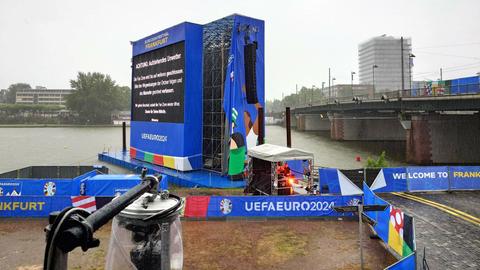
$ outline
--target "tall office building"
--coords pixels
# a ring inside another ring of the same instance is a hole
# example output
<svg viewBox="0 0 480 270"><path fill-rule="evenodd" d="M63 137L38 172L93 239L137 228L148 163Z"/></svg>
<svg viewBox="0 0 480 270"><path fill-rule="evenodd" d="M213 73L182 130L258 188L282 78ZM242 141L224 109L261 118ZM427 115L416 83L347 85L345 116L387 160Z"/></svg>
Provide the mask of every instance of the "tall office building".
<svg viewBox="0 0 480 270"><path fill-rule="evenodd" d="M358 48L359 64L359 79L361 84L373 84L376 93L385 92L402 89L402 59L401 38L397 38L390 36L383 35L381 36L372 38L360 44ZM409 89L410 87L412 65L410 61L411 51L411 38L403 38L403 69L404 89Z"/></svg>

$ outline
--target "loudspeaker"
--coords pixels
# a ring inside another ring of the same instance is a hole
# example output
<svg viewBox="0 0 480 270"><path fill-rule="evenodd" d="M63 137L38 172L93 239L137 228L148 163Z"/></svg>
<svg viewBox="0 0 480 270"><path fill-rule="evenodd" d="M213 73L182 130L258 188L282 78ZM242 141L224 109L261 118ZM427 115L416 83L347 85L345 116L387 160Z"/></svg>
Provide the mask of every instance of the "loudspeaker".
<svg viewBox="0 0 480 270"><path fill-rule="evenodd" d="M248 44L244 46L244 56L245 78L245 82L247 102L249 104L254 104L258 102L256 83L256 47L257 49L256 43L251 43L253 44Z"/></svg>

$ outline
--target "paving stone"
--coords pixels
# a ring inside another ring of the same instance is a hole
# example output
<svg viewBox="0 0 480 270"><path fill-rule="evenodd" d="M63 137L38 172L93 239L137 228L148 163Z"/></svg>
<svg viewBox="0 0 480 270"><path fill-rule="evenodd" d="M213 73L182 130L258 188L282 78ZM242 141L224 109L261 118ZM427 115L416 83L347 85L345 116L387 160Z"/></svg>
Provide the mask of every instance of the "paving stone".
<svg viewBox="0 0 480 270"><path fill-rule="evenodd" d="M418 264L416 269L421 269L421 264L423 257L423 248L426 247L426 259L430 269L480 269L480 227L448 214L433 207L413 201L389 194L380 194L380 196L415 218L416 241L418 254L417 259ZM447 205L476 216L480 209L480 192L463 192L461 193L421 194L422 197Z"/></svg>

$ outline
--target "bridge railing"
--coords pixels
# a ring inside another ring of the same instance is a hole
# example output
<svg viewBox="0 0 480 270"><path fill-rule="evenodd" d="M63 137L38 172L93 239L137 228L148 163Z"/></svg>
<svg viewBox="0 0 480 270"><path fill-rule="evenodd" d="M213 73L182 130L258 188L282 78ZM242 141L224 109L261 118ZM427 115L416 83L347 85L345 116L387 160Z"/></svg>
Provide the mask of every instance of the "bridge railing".
<svg viewBox="0 0 480 270"><path fill-rule="evenodd" d="M389 91L380 91L375 93L363 94L357 94L342 96L336 96L338 93L333 93L334 96L317 99L301 101L297 104L291 107L304 107L333 104L371 100L376 100L397 98L410 97L427 97L450 96L480 94L480 83L476 83L474 84L448 85L429 85L419 88Z"/></svg>

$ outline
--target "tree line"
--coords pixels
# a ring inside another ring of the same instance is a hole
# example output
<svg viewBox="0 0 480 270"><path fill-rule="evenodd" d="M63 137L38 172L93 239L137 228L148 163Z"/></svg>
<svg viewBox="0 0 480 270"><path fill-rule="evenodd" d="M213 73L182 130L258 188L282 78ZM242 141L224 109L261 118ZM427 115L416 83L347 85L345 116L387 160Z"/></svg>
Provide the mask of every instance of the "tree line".
<svg viewBox="0 0 480 270"><path fill-rule="evenodd" d="M115 111L130 110L131 98L131 87L118 85L109 75L96 72L78 72L76 79L70 80L70 87L75 90L70 94L66 96L66 108L58 105L36 104L15 104L16 95L17 91L27 89L33 89L28 83L18 83L10 85L2 97L4 104L0 104L0 123L30 123L34 122L49 123L103 124L110 124L112 120L111 116ZM68 109L71 113L67 115L63 114L59 114L56 120L44 116L64 109Z"/></svg>
<svg viewBox="0 0 480 270"><path fill-rule="evenodd" d="M274 113L283 112L286 107L292 107L303 106L317 102L325 98L324 94L320 88L312 87L310 88L303 86L300 90L296 92L283 97L283 99L279 99L269 100L266 101L266 109L267 113Z"/></svg>

